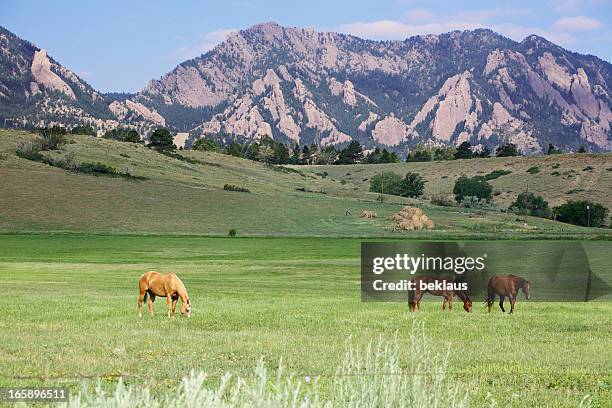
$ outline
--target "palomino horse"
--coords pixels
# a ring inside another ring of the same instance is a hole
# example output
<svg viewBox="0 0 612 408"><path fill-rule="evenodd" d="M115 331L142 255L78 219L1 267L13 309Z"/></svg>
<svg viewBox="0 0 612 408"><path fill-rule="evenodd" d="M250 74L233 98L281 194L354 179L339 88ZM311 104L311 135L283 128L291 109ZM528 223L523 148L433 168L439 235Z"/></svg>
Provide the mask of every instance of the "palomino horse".
<svg viewBox="0 0 612 408"><path fill-rule="evenodd" d="M168 312L168 318L174 318L176 303L180 297L182 304L179 312L184 316L191 317L191 302L184 285L177 275L170 273L166 275L154 271L150 271L142 275L139 282L138 317L142 318L142 305L146 300L149 313L153 316L153 306L156 296L166 297Z"/></svg>
<svg viewBox="0 0 612 408"><path fill-rule="evenodd" d="M503 304L506 296L508 296L511 306L510 314L514 313L516 299L519 289L522 290L527 300L529 299L530 283L531 282L521 277L510 274L506 276L502 275L495 275L491 277L488 283L488 289L487 304L489 314L495 299L495 294L499 295L500 299L499 305L502 311L505 312L504 306Z"/></svg>
<svg viewBox="0 0 612 408"><path fill-rule="evenodd" d="M452 301L454 294L463 301L463 307L466 312L471 312L472 308L472 302L465 290L421 290L420 287L421 282L428 283L433 283L441 281L451 283L455 281L450 278L436 278L429 276L419 276L411 279L416 285L416 289L413 291L409 291L409 304L410 310L414 312L418 309L420 309L420 304L425 291L435 296L440 296L445 297L442 306L442 310L445 310L446 306L448 305L450 311L452 308Z"/></svg>

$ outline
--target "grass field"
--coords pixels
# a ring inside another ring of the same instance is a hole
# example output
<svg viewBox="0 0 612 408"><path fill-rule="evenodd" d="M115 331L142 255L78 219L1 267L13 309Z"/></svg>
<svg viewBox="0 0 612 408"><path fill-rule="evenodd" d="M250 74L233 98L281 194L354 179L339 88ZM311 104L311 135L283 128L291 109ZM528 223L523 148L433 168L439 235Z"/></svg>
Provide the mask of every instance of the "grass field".
<svg viewBox="0 0 612 408"><path fill-rule="evenodd" d="M65 384L77 389L82 380L100 378L110 388L121 374L129 384L151 387L154 393L170 389L193 368L206 371L214 383L225 372L249 376L260 357L273 369L282 357L285 366L295 374L319 376L323 386L330 381L344 350L344 342L349 336L359 346L379 337L392 338L397 332L400 344L406 347L413 320L423 321L433 349L444 352L451 343L450 375L472 390L471 406L484 402L488 393L502 406L513 401L512 406L577 406L584 395L590 394L596 407L610 406L612 375L612 306L609 302L575 303L543 303L519 301L516 317L496 312L488 316L479 302L471 315L456 307L451 313L441 313L438 302L425 304L422 312L412 317L404 303L360 303L359 288L359 240L310 238L222 238L151 236L115 236L76 234L0 235L0 276L4 296L0 297L0 330L3 334L0 344L0 386L42 384ZM194 304L194 317L167 321L163 299L156 301L156 316L136 319L137 279L143 271L152 270L176 271L184 280Z"/></svg>

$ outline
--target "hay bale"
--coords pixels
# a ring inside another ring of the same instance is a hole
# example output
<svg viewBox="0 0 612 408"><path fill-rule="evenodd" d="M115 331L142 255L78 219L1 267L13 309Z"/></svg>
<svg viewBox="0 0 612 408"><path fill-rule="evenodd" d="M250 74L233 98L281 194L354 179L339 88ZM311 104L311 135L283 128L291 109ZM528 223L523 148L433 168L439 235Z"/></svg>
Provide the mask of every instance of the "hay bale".
<svg viewBox="0 0 612 408"><path fill-rule="evenodd" d="M360 217L370 219L375 218L377 217L377 213L375 211L367 210L363 210L360 215Z"/></svg>
<svg viewBox="0 0 612 408"><path fill-rule="evenodd" d="M423 221L424 226L428 229L433 229L434 227L434 222L429 219L424 222Z"/></svg>
<svg viewBox="0 0 612 408"><path fill-rule="evenodd" d="M425 228L430 229L434 228L434 223L429 218L420 208L407 205L401 209L398 213L395 214L390 218L398 224L393 228L408 231L420 230Z"/></svg>

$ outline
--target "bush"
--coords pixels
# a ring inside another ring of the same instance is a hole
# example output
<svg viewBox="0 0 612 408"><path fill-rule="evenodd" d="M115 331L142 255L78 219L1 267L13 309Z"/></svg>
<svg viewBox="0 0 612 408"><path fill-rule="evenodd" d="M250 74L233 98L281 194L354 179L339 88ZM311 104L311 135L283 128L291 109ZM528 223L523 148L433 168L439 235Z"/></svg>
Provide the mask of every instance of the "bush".
<svg viewBox="0 0 612 408"><path fill-rule="evenodd" d="M41 150L59 150L67 141L65 137L67 131L63 128L58 127L39 129L39 142Z"/></svg>
<svg viewBox="0 0 612 408"><path fill-rule="evenodd" d="M491 208L490 203L486 201L488 200L482 199L477 198L479 197L471 196L466 196L464 197L463 197L460 203L459 202L460 206L465 208L480 209Z"/></svg>
<svg viewBox="0 0 612 408"><path fill-rule="evenodd" d="M513 171L500 169L501 170L495 170L483 176L484 180L491 180L496 179L502 176L511 174L512 172Z"/></svg>
<svg viewBox="0 0 612 408"><path fill-rule="evenodd" d="M418 173L407 172L404 179L402 183L402 188L403 190L401 195L406 197L410 197L414 198L419 197L423 194L424 186L426 182Z"/></svg>
<svg viewBox="0 0 612 408"><path fill-rule="evenodd" d="M455 206L455 202L452 195L441 193L436 193L431 196L430 200L432 204L440 206L451 207Z"/></svg>
<svg viewBox="0 0 612 408"><path fill-rule="evenodd" d="M41 161L43 158L42 154L40 153L41 149L39 143L28 141L21 141L17 146L16 151L16 155L21 158L29 160L37 161Z"/></svg>
<svg viewBox="0 0 612 408"><path fill-rule="evenodd" d="M404 186L403 185L404 181L402 177L398 174L391 172L386 172L382 174L378 174L374 176L370 179L370 192L381 193L383 189L383 180L384 182L384 194L396 195L401 196L404 190Z"/></svg>
<svg viewBox="0 0 612 408"><path fill-rule="evenodd" d="M538 166L533 166L526 170L530 174L536 174L540 172L540 170Z"/></svg>
<svg viewBox="0 0 612 408"><path fill-rule="evenodd" d="M556 219L562 222L583 226L600 227L603 225L609 210L600 204L584 200L585 201L569 201L561 206L555 207L553 211L556 215Z"/></svg>
<svg viewBox="0 0 612 408"><path fill-rule="evenodd" d="M225 190L230 191L241 192L250 193L250 190L247 188L242 187L230 184L225 184L223 188Z"/></svg>
<svg viewBox="0 0 612 408"><path fill-rule="evenodd" d="M544 200L541 196L536 196L532 193L524 192L519 194L516 200L509 207L510 211L520 214L525 214L538 217L549 218L551 214L548 202Z"/></svg>
<svg viewBox="0 0 612 408"><path fill-rule="evenodd" d="M173 142L174 138L170 131L164 128L158 128L151 134L150 139L149 147L153 148L160 151L166 151L175 150L176 148Z"/></svg>
<svg viewBox="0 0 612 408"><path fill-rule="evenodd" d="M218 144L213 140L212 139L202 138L203 139L199 139L193 144L192 148L193 150L202 151L208 151L219 152L220 148Z"/></svg>
<svg viewBox="0 0 612 408"><path fill-rule="evenodd" d="M237 230L233 228L231 230L230 228L228 235L233 238L234 236L235 238L237 234Z"/></svg>
<svg viewBox="0 0 612 408"><path fill-rule="evenodd" d="M116 175L117 173L115 169L103 163L99 162L87 162L79 164L79 172L96 175L99 174L112 175Z"/></svg>
<svg viewBox="0 0 612 408"><path fill-rule="evenodd" d="M482 177L474 177L470 178L466 176L461 176L456 182L453 189L453 193L455 196L455 200L459 203L462 201L463 197L469 196L473 196L486 201L491 200L493 187Z"/></svg>

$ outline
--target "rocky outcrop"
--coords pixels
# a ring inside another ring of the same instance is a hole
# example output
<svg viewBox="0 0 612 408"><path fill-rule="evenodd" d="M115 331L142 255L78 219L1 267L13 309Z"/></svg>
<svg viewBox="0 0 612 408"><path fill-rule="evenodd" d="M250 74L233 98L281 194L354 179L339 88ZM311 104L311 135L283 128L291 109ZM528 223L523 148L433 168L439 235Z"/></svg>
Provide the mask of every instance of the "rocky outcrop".
<svg viewBox="0 0 612 408"><path fill-rule="evenodd" d="M70 86L51 70L51 62L48 57L46 51L43 49L34 52L31 68L32 77L33 77L37 84L41 85L52 91L58 91L64 94L73 100L76 99L75 93Z"/></svg>

